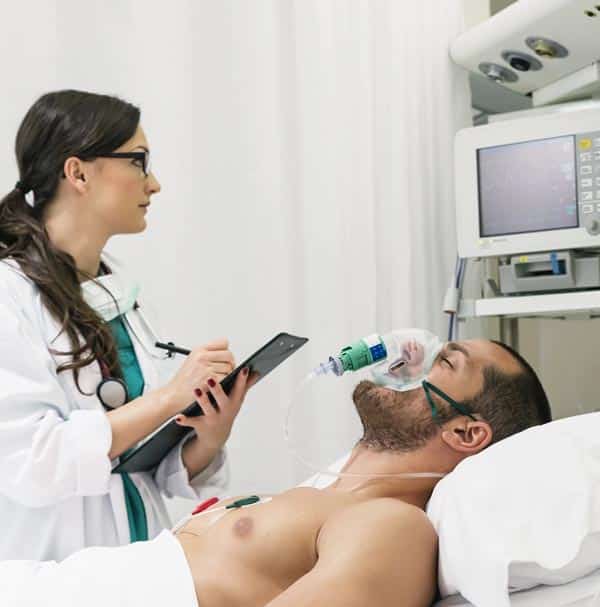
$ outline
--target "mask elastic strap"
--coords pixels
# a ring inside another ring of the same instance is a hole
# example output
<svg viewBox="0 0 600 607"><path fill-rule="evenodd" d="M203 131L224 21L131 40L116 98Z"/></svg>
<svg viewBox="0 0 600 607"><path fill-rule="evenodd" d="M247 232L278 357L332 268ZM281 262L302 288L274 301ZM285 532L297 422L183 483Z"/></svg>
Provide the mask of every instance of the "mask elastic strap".
<svg viewBox="0 0 600 607"><path fill-rule="evenodd" d="M470 411L466 406L462 405L457 402L444 392L426 380L423 380L422 385L429 405L431 410L432 418L437 422L438 414L438 410L431 395L431 391L432 391L448 403L456 410L463 415L467 416L474 421L477 421Z"/></svg>

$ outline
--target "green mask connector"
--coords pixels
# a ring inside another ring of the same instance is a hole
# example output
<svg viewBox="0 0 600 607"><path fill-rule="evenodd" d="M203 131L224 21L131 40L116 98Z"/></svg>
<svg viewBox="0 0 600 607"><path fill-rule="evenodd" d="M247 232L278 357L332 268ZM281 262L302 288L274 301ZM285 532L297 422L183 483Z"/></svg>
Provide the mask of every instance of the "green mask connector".
<svg viewBox="0 0 600 607"><path fill-rule="evenodd" d="M329 359L334 373L339 376L348 371L356 371L364 367L372 364L387 357L387 351L382 339L377 335L372 335L343 348L338 356Z"/></svg>
<svg viewBox="0 0 600 607"><path fill-rule="evenodd" d="M360 340L342 349L339 356L342 362L342 367L344 371L355 371L374 362L370 350L362 340Z"/></svg>

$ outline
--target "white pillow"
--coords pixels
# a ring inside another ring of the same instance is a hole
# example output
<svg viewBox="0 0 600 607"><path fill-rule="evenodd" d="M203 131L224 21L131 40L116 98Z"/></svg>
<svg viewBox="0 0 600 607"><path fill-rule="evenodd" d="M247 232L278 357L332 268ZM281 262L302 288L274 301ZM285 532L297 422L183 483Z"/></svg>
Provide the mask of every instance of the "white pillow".
<svg viewBox="0 0 600 607"><path fill-rule="evenodd" d="M439 535L439 586L443 597L459 593L476 606L510 607L508 592L541 584L561 584L579 578L600 567L600 413L593 413L564 419L529 429L495 444L476 456L468 458L438 484L427 507L427 512Z"/></svg>

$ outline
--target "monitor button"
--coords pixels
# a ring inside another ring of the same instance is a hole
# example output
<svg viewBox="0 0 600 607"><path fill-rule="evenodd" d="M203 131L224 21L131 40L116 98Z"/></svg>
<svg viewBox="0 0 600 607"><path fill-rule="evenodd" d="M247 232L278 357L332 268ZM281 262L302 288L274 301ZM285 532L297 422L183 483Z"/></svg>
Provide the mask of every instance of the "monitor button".
<svg viewBox="0 0 600 607"><path fill-rule="evenodd" d="M594 209L594 206L591 204L586 204L582 206L582 212L585 214L593 213Z"/></svg>
<svg viewBox="0 0 600 607"><path fill-rule="evenodd" d="M581 200L584 201L588 201L593 200L593 192L591 191L586 191L581 193Z"/></svg>
<svg viewBox="0 0 600 607"><path fill-rule="evenodd" d="M580 154L580 161L583 162L587 162L592 161L592 152L583 152L581 153Z"/></svg>
<svg viewBox="0 0 600 607"><path fill-rule="evenodd" d="M583 175L587 175L592 173L592 166L590 165L582 165L580 169L580 174Z"/></svg>
<svg viewBox="0 0 600 607"><path fill-rule="evenodd" d="M584 178L586 179L581 179L581 187L585 188L594 186L593 185L593 179L591 178ZM597 182L600 186L600 178L597 178Z"/></svg>

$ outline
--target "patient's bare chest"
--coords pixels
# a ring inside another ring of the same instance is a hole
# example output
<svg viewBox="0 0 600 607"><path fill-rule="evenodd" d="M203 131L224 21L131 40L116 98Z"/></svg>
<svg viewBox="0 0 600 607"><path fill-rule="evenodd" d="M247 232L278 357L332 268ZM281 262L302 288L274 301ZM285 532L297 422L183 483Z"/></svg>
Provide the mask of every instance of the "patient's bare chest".
<svg viewBox="0 0 600 607"><path fill-rule="evenodd" d="M224 571L229 579L234 575L240 580L244 580L242 585L256 593L277 594L311 570L317 559L316 544L318 533L325 520L334 512L350 503L352 498L306 488L292 490L276 497L270 502L231 511L208 511L205 516L195 518L184 528L179 536L184 545L197 587L202 589L202 594L210 594L209 588L226 592L232 590L221 587ZM224 602L213 600L212 603L229 604Z"/></svg>

